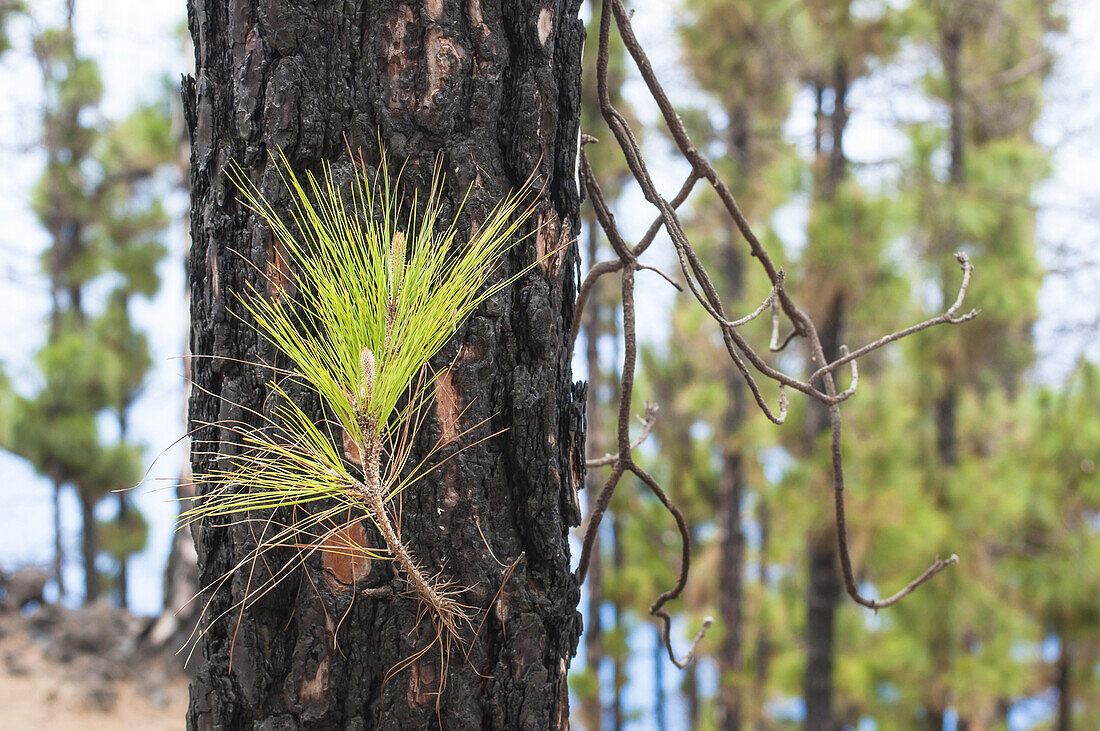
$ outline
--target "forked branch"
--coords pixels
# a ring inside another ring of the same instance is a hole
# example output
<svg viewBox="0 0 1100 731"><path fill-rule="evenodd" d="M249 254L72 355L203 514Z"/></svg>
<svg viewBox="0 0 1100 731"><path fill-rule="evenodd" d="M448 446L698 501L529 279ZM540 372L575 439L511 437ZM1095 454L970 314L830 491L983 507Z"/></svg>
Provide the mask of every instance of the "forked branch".
<svg viewBox="0 0 1100 731"><path fill-rule="evenodd" d="M705 621L685 658L678 658L671 647L670 618L663 605L679 597L686 583L691 555L689 532L680 511L654 479L634 462L630 438L629 427L637 353L637 336L634 312L634 272L647 267L638 261L662 227L668 232L688 290L719 327L728 353L767 419L782 425L787 413L786 388L794 389L827 406L830 425L835 509L839 552L847 594L858 604L876 610L895 603L958 559L937 560L922 574L886 600L863 597L852 569L845 513L840 404L855 394L860 379L856 360L890 343L934 326L960 324L977 316L978 310L959 315L974 269L964 253L956 254L964 275L956 300L942 315L885 336L851 352L842 346L840 358L828 363L814 322L791 298L784 285L784 275L752 229L732 193L705 155L694 145L634 33L622 0L602 0L598 39L597 84L601 115L610 129L633 178L659 215L636 246L627 245L581 146L581 168L597 220L617 258L592 264L579 290L572 339L576 339L582 312L598 279L618 272L622 290L624 354L617 427L618 453L589 461L588 467L611 466L611 472L593 506L586 527L577 575L581 582L586 576L599 524L622 477L630 471L642 481L673 516L682 539L680 572L675 585L650 606L650 613L663 622L663 639L670 657L678 667L686 667L710 623ZM676 213L700 180L705 180L718 195L727 213L771 284L771 292L765 301L745 318L729 319L721 298ZM610 32L612 20L660 111L679 153L691 164L691 172L673 200L666 200L656 189L635 136L624 116L612 104L608 83ZM753 347L738 329L771 308L772 331L768 350L779 353L797 337L804 339L812 362L825 364L804 380L778 370ZM779 412L772 412L753 371L778 385ZM838 393L833 371L850 363L851 384ZM781 316L790 321L792 331L780 338ZM584 143L596 140L585 134Z"/></svg>

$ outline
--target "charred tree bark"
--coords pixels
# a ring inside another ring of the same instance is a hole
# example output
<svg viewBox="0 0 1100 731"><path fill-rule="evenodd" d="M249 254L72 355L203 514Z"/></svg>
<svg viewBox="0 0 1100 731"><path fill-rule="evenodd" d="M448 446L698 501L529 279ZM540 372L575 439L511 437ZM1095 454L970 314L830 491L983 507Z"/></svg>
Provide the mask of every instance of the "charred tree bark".
<svg viewBox="0 0 1100 731"><path fill-rule="evenodd" d="M246 597L250 576L241 572L210 596L207 618L229 615L204 627L187 721L192 729L563 728L568 724L567 668L577 645L579 589L569 567L567 529L580 519L575 497L584 473L580 393L572 384L567 344L576 286L577 174L582 26L577 18L578 0L538 4L528 0L305 2L190 0L188 21L196 52L196 78L185 80L184 93L191 137L192 353L194 373L191 425L230 419L258 422L245 408L264 410L269 372L251 362L279 362L271 346L232 315L233 296L279 265L272 235L237 200L223 170L233 160L278 210L288 199L269 156L282 150L296 171L317 171L324 159L344 181L353 174L345 146L362 149L369 165L376 165L379 135L394 159L408 161L402 181L425 193L438 155L445 173L447 212L471 188L459 225L460 239L510 190L518 189L533 172L538 199L530 236L510 252L506 269L516 271L542 254L557 251L526 277L485 303L432 364L443 370L434 413L416 439L420 455L443 434L485 421L477 436L508 430L467 449L402 497L401 535L428 568L469 589L459 599L477 610L478 635L448 657L438 649L413 657L436 639L431 623L418 618L418 604L386 562L349 567L336 556L314 556L282 584L237 615L233 605ZM197 540L201 585L210 586L242 559L254 544L248 528L199 527ZM209 472L212 458L196 448L191 456L195 472ZM223 452L235 449L229 434L206 434ZM392 599L371 598L362 588L391 587ZM273 567L257 565L251 584L262 582ZM493 557L515 568L509 576Z"/></svg>

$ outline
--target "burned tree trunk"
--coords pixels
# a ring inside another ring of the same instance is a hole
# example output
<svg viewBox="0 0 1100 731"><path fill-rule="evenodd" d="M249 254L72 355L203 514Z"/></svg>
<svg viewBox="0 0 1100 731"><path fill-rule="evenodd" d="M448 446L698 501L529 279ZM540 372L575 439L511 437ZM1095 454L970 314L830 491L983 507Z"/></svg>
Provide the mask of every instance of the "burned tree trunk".
<svg viewBox="0 0 1100 731"><path fill-rule="evenodd" d="M578 587L569 569L567 529L579 521L576 493L583 477L580 391L573 387L566 346L574 307L579 196L577 172L582 25L577 18L578 0L537 4L528 0L297 2L190 0L189 23L196 50L196 77L183 85L191 134L193 376L191 426L232 418L259 425L248 409L264 412L270 371L250 363L279 362L271 346L233 315L233 294L279 270L280 255L269 231L237 200L223 170L232 160L278 209L289 202L270 157L281 149L295 171L318 171L322 161L331 162L338 180L353 174L347 148L362 149L368 166L377 164L379 136L395 161L407 160L403 183L426 193L437 157L445 173L445 213L470 190L458 227L461 240L503 196L533 175L537 207L526 239L510 252L506 269L513 272L550 253L538 267L484 304L432 363L440 373L433 412L416 438L421 455L443 435L478 426L468 447L402 497L401 536L429 570L467 588L459 600L475 610L473 628L447 653L388 562L349 566L339 555L314 555L288 579L239 613L234 606L275 567L257 565L203 595L207 608L188 717L190 728L560 728L568 724L566 673L579 636ZM249 529L202 526L196 531L201 584L211 587L255 545ZM191 456L196 473L209 471L212 458L197 447ZM207 434L223 454L235 448L228 434Z"/></svg>

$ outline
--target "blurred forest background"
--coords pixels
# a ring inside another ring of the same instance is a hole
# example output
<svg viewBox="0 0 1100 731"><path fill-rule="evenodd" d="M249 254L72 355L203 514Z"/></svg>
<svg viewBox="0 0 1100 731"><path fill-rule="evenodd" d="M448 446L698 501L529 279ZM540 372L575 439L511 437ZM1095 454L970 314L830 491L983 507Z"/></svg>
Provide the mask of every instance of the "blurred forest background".
<svg viewBox="0 0 1100 731"><path fill-rule="evenodd" d="M1100 6L1039 0L679 0L674 4L637 1L635 24L692 132L715 160L834 353L941 312L959 288L954 251L966 251L977 269L966 304L983 310L971 324L922 333L863 361L859 393L846 410L853 557L865 594L890 591L924 569L929 557L957 554L961 562L896 606L875 615L846 600L835 556L825 419L800 396L782 429L757 414L707 315L651 273L639 273L640 395L660 407L639 458L686 512L697 551L675 641L684 647L707 615L717 619L692 666L680 672L665 657L647 605L674 578L680 547L674 527L656 500L626 482L611 505L582 599L586 630L571 679L575 723L586 728L1100 729L1100 471L1100 181ZM176 86L189 61L181 7L147 9L141 3L0 1L1 215L0 460L4 474L0 556L8 607L32 616L37 605L113 607L147 617L142 642L182 645L189 619L167 620L189 598L187 536L173 542L174 492L187 493L183 415L185 342L186 147ZM620 346L618 288L605 282L589 304L575 355L575 373L589 379L589 455L611 452ZM726 301L750 312L768 292L747 266L748 253L708 190L689 199L682 214ZM637 240L650 218L599 116L594 79L586 84L584 131L603 140L586 148L625 232ZM615 104L629 110L666 195L685 175L625 53L616 46L611 61ZM579 243L586 265L611 255L588 206ZM779 358L789 373L814 370L796 347ZM670 248L657 239L653 264L675 270ZM763 318L746 329L755 342L768 342L770 324ZM607 470L590 470L589 497Z"/></svg>

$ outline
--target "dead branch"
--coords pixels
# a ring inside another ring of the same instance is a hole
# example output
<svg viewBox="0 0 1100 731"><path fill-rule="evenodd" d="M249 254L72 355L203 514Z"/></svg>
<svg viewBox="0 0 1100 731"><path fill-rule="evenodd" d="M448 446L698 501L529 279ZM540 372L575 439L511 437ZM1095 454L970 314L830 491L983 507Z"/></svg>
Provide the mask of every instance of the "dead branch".
<svg viewBox="0 0 1100 731"><path fill-rule="evenodd" d="M642 481L674 518L682 540L680 573L673 588L663 593L650 607L650 614L663 621L663 639L670 658L679 668L687 667L710 622L706 620L684 658L677 658L671 646L670 617L663 606L680 596L687 580L691 554L690 536L681 512L652 476L634 462L632 452L649 433L643 420L642 436L631 444L629 428L637 354L637 339L634 307L635 271L649 267L638 262L662 227L667 231L688 290L720 328L726 349L764 415L775 424L783 424L787 411L786 387L797 390L829 407L835 512L839 552L847 592L856 603L875 610L895 603L958 559L938 560L896 594L881 600L861 596L850 558L844 498L840 404L856 393L859 377L856 360L890 343L940 324L960 324L978 315L977 310L958 316L974 268L963 253L956 255L964 273L957 300L942 315L888 335L850 352L842 346L840 359L828 363L816 327L808 315L794 303L784 285L784 276L752 229L731 192L707 158L695 146L655 74L647 56L635 36L622 0L601 0L597 84L601 112L638 186L659 214L640 241L631 248L624 239L581 145L581 171L598 222L617 258L592 264L579 290L571 343L576 341L582 312L596 282L605 275L619 273L621 281L624 349L617 429L618 453L588 461L588 467L611 466L611 471L593 507L585 530L577 578L585 581L595 537L619 481L629 471ZM718 195L726 211L771 283L771 293L757 309L743 318L728 319L723 302L685 231L676 212L700 180L705 180ZM610 29L612 20L660 111L680 154L693 166L691 172L672 201L665 199L656 189L635 136L624 116L612 105L608 84ZM796 337L804 338L812 361L825 364L804 381L783 372L765 360L738 330L770 308L772 329L769 351L780 352ZM779 409L773 413L752 370L777 384ZM850 387L838 393L832 372L850 362L852 373ZM779 335L781 315L791 322L792 330L782 341ZM596 140L585 134L585 144Z"/></svg>

